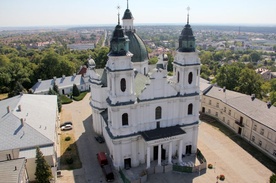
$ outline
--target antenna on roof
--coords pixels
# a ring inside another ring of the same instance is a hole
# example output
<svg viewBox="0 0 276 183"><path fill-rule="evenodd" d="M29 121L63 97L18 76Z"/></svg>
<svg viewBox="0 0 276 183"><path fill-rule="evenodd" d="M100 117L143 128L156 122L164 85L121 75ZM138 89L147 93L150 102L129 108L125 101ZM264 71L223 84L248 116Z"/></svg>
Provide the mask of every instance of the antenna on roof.
<svg viewBox="0 0 276 183"><path fill-rule="evenodd" d="M119 5L117 6L118 12L118 25L120 25L120 16L119 9L120 11L120 6Z"/></svg>
<svg viewBox="0 0 276 183"><path fill-rule="evenodd" d="M187 18L187 24L189 24L189 15L190 7L188 5L187 10L188 11Z"/></svg>

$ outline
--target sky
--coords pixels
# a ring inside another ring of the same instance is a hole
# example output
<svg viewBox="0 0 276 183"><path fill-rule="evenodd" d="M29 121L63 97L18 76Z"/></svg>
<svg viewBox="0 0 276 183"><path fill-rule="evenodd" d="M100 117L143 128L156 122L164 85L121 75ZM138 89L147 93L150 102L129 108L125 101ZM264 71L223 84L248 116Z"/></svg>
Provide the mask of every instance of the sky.
<svg viewBox="0 0 276 183"><path fill-rule="evenodd" d="M271 25L276 26L276 0L129 0L129 7L134 17L134 24L186 24L187 11L187 7L190 6L190 24L237 25L241 26L244 25ZM120 7L120 16L122 16L127 7L127 0L0 0L0 27L52 26L76 26L99 25L117 25L118 4Z"/></svg>

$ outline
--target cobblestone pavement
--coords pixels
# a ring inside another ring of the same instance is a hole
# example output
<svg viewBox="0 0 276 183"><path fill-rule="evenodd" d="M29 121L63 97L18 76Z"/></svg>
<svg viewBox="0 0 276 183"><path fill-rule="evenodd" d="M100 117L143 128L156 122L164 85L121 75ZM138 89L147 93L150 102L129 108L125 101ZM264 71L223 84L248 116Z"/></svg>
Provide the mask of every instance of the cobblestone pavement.
<svg viewBox="0 0 276 183"><path fill-rule="evenodd" d="M204 171L193 173L178 173L174 172L157 174L148 176L148 183L216 183L217 181L216 177L221 174L225 175L225 180L220 182L229 183L265 183L269 182L269 178L273 173L229 138L214 127L202 121L199 128L198 148L199 148L207 160L207 164L210 163L214 165L214 169L208 169ZM94 138L94 133L92 129L91 108L89 104L90 93L82 101L76 102L63 106L63 110L62 115L64 120L73 120L75 138L78 146L80 157L83 167L77 170L62 170L63 177L58 179L58 183L84 183L93 182L97 183L101 182L105 182L101 169L96 161L95 154L100 151L107 151L106 145L97 143ZM115 182L121 182L117 175Z"/></svg>

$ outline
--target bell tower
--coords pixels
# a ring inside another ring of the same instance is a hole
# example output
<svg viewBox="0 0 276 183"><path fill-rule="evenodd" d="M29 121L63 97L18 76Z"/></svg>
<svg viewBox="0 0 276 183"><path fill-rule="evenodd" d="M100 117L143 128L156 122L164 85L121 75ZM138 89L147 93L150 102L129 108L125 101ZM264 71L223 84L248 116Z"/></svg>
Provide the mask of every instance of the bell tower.
<svg viewBox="0 0 276 183"><path fill-rule="evenodd" d="M134 87L134 72L131 60L133 54L129 52L129 41L128 37L124 34L124 30L120 24L120 17L118 12L118 24L113 32L110 44L110 51L108 55L108 60L106 65L107 75L107 81L109 89L108 95L108 99L111 105L130 102L135 102Z"/></svg>
<svg viewBox="0 0 276 183"><path fill-rule="evenodd" d="M196 50L195 39L191 26L189 23L189 12L190 8L188 6L187 22L179 37L179 47L173 63L174 65L174 79L176 84L176 88L180 95L183 95L195 93L199 93L199 89L200 69L200 60L198 54Z"/></svg>

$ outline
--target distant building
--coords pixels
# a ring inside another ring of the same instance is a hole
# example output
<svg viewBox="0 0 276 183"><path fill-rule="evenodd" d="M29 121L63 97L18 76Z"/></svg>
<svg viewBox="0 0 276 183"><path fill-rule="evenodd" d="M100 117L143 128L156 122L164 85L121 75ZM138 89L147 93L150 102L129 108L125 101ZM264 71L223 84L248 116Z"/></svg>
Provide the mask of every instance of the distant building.
<svg viewBox="0 0 276 183"><path fill-rule="evenodd" d="M95 44L93 43L89 44L68 44L68 48L69 48L73 50L81 50L94 49L95 48Z"/></svg>
<svg viewBox="0 0 276 183"><path fill-rule="evenodd" d="M30 90L35 94L48 94L50 88L53 89L54 83L58 86L59 90L59 93L65 95L72 93L73 89L73 85L75 84L81 92L90 90L89 89L89 84L87 84L82 76L83 75L78 75L74 74L73 76L69 76L65 77L64 75L60 78L58 78L54 77L53 79L45 80L38 79L38 81Z"/></svg>
<svg viewBox="0 0 276 183"><path fill-rule="evenodd" d="M255 70L256 73L260 75L261 75L262 78L266 81L267 81L271 79L271 71L267 69L263 68L259 68Z"/></svg>
<svg viewBox="0 0 276 183"><path fill-rule="evenodd" d="M270 103L266 103L254 97L254 95L250 96L236 92L228 90L214 86L212 86L203 92L201 104L201 112L208 115L212 116L216 118L223 124L246 140L251 144L260 150L275 161L276 161L276 125L275 121L276 117L276 107L272 106Z"/></svg>
<svg viewBox="0 0 276 183"><path fill-rule="evenodd" d="M30 181L35 181L36 155L36 147L39 147L43 154L48 164L50 165L53 177L56 178L57 162L57 147L58 139L57 130L59 117L58 119L57 95L42 95L24 94L0 101L0 161L6 161L15 160L19 158L26 158L26 167ZM18 172L22 166L23 168L23 161L21 165L15 165ZM12 171L7 175L15 173L15 167L6 171ZM3 169L0 167L0 177ZM23 170L22 174L24 174Z"/></svg>
<svg viewBox="0 0 276 183"><path fill-rule="evenodd" d="M26 159L24 158L17 158L19 159L14 159L10 160L0 161L0 183L28 183L29 181L28 172L27 174L26 165Z"/></svg>

